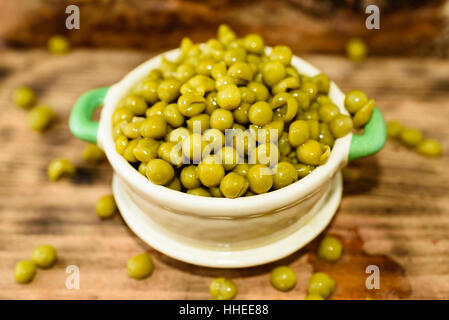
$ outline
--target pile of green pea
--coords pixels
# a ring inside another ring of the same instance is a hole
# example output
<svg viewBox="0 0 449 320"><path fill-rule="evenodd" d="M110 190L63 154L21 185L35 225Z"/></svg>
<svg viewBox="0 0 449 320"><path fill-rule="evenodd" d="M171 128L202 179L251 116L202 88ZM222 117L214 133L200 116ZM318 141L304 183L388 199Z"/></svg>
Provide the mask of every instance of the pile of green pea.
<svg viewBox="0 0 449 320"><path fill-rule="evenodd" d="M387 133L390 138L397 140L407 147L413 149L418 153L424 156L431 157L438 157L442 155L442 148L440 142L434 139L426 139L421 131L411 128L405 128L400 121L389 121L387 124Z"/></svg>
<svg viewBox="0 0 449 320"><path fill-rule="evenodd" d="M346 95L345 106L354 117L343 114L328 96L331 81L323 73L310 78L302 74L291 65L292 52L287 46L276 46L267 55L263 39L254 33L239 39L227 25L221 25L218 30L217 39L211 39L201 45L184 38L181 43L179 57L175 62L162 58L159 68L154 69L121 100L112 116L113 134L117 152L153 183L200 196L235 198L260 194L285 187L308 175L317 166L325 164L328 159L335 140L346 135L354 128L361 128L368 122L374 107L374 100L370 100L363 92L356 90ZM226 130L232 130L231 138ZM200 157L206 151L208 156Z"/></svg>

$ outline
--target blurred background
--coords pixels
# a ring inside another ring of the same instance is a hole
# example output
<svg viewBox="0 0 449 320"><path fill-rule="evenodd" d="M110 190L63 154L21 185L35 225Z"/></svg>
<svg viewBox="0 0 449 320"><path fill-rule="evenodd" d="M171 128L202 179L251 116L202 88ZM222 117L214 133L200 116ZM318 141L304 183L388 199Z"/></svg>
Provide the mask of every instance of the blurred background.
<svg viewBox="0 0 449 320"><path fill-rule="evenodd" d="M68 37L73 46L128 48L144 48L154 52L176 47L184 36L189 35L194 41L202 41L214 36L218 25L224 23L228 24L241 35L253 32L262 34L268 44L286 44L296 52L331 53L343 53L346 44L350 38L358 37L366 41L371 55L402 55L447 57L449 50L449 8L445 0L245 0L43 0L0 0L0 38L4 46L27 47L45 46L51 35L62 34ZM375 4L381 9L381 30L367 30L364 23L367 16L364 11L368 4ZM73 4L80 8L81 30L65 30L65 7Z"/></svg>

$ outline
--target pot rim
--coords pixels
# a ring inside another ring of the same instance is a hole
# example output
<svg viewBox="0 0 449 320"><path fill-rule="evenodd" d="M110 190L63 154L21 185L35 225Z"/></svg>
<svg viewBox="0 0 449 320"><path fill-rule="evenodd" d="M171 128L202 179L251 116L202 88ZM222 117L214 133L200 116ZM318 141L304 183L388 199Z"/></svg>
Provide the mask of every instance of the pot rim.
<svg viewBox="0 0 449 320"><path fill-rule="evenodd" d="M348 156L352 133L336 140L327 163L318 167L305 177L290 185L281 189L262 194L249 197L242 197L234 199L201 197L173 190L166 187L151 183L147 178L143 176L120 155L115 151L115 144L112 137L112 124L110 120L113 112L121 98L140 80L160 64L161 58L165 57L170 60L176 57L179 53L179 49L174 49L151 58L128 73L125 77L110 88L105 99L99 122L98 139L98 145L103 148L108 159L115 172L135 191L149 199L156 202L162 207L166 207L175 212L204 217L241 218L278 210L296 203L309 195L322 185L331 179L337 171L347 163ZM313 76L322 72L318 69L298 56L292 56L292 64L300 72L308 76ZM335 83L331 81L329 96L343 114L349 114L344 107L344 95ZM272 49L267 47L268 52Z"/></svg>

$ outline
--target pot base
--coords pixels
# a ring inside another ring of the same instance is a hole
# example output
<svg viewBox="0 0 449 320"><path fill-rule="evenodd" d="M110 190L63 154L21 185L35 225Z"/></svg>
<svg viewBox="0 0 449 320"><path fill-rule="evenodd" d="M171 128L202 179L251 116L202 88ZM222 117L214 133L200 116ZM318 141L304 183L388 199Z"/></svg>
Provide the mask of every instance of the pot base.
<svg viewBox="0 0 449 320"><path fill-rule="evenodd" d="M215 250L199 247L173 239L166 234L143 212L134 204L120 185L119 181L115 175L112 183L114 196L123 218L129 227L134 231L136 235L153 248L177 260L201 266L219 268L239 268L256 266L278 260L285 257L302 248L322 232L330 222L337 210L341 199L343 186L341 174L338 172L333 179L331 187L327 194L323 204L308 223L289 235L272 243L241 250Z"/></svg>

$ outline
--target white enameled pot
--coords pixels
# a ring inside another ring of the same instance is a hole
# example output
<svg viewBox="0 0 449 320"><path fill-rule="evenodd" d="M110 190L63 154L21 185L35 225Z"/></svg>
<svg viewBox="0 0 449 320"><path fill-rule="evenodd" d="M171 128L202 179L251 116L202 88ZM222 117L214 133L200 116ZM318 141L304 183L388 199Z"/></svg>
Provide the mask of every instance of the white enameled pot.
<svg viewBox="0 0 449 320"><path fill-rule="evenodd" d="M151 70L158 67L163 55L159 55L138 66L117 83L108 88L95 89L86 93L76 102L70 118L70 128L74 135L83 140L98 144L104 151L114 171L113 191L122 216L137 235L154 248L174 258L194 264L212 267L246 267L265 263L285 257L305 245L320 233L330 221L340 202L342 185L339 171L349 161L375 153L383 147L386 137L385 122L379 110L375 109L362 135L349 134L342 138L337 139L327 163L318 167L309 175L297 182L279 190L260 195L234 199L199 197L153 184L130 165L115 149L112 133L111 116L119 102L137 82L144 78ZM292 63L299 72L308 76L313 76L321 72L302 59L293 56ZM344 105L344 95L332 81L329 96L343 114L347 114ZM100 122L92 122L92 114L103 103ZM180 52L176 49L163 54L168 59L175 59Z"/></svg>

